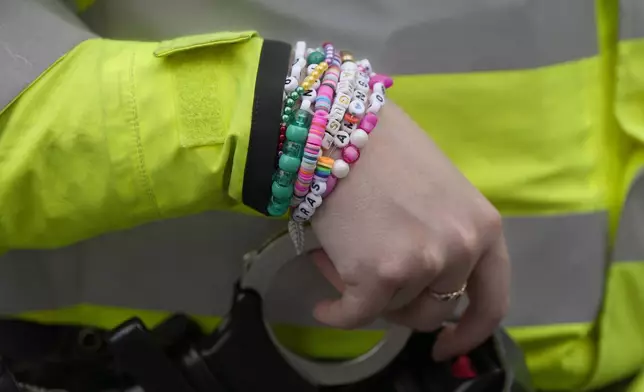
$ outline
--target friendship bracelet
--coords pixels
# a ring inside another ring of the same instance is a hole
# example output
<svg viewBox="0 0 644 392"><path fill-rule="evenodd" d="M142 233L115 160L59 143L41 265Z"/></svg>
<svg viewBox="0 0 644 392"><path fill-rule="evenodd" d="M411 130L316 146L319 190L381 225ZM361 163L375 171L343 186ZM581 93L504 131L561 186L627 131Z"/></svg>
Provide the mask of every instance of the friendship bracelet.
<svg viewBox="0 0 644 392"><path fill-rule="evenodd" d="M281 216L293 207L289 222L289 231L299 254L303 246L303 223L311 219L326 197L332 193L339 179L347 177L351 170L351 166L359 160L361 152L368 142L369 136L378 124L377 114L386 102L385 92L394 82L388 76L374 73L368 59L356 61L350 52L338 52L331 42L324 42L321 48L306 48L306 44L301 41L296 44L293 63L285 84L284 105L280 127L280 140L278 166L273 179L272 194L268 209L270 216ZM305 72L307 77L301 79Z"/></svg>
<svg viewBox="0 0 644 392"><path fill-rule="evenodd" d="M300 168L303 157L312 147L308 144L304 145L307 141L309 124L311 124L311 116L309 112L296 106L299 99L303 98L302 102L309 102L309 107L315 96L310 93L307 97L307 92L311 91L314 86L328 67L322 54L322 58L311 54L307 57L312 61L320 61L299 86L297 86L297 76L301 71L301 60L297 56L291 74L285 81L285 93L286 97L282 114L282 122L280 126L280 150L278 154L278 167L273 179L271 199L267 208L268 213L272 216L280 216L285 214L290 206L293 193L296 174ZM301 47L299 43L295 50L301 52ZM310 180L308 184L296 184L302 187L308 187ZM315 167L315 161L311 165L311 173ZM298 113L295 118L291 123L294 113ZM316 161L318 152L316 152Z"/></svg>

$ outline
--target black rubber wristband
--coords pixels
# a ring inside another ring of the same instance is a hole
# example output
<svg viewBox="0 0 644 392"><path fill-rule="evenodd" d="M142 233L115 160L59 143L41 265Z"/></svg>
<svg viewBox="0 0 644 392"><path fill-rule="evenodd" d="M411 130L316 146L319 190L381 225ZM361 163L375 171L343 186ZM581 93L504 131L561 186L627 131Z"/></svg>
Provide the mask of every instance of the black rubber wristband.
<svg viewBox="0 0 644 392"><path fill-rule="evenodd" d="M291 45L278 41L264 40L261 51L255 89L250 137L243 183L242 198L244 204L263 214L268 216L267 209L271 195L272 177L275 171L275 159L279 142L279 124L280 126L284 83L288 70L291 51Z"/></svg>

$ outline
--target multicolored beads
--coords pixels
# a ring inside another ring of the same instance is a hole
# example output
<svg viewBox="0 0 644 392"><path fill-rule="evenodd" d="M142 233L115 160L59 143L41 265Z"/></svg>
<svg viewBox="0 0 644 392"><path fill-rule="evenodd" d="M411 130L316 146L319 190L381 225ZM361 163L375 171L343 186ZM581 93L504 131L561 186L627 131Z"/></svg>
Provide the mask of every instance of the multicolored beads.
<svg viewBox="0 0 644 392"><path fill-rule="evenodd" d="M290 219L302 222L310 219L335 187L338 179L347 177L353 165L360 159L361 151L368 143L369 135L378 124L377 114L385 103L385 90L393 85L393 80L386 75L373 73L370 62L366 59L357 61L351 52L338 52L330 41L323 43L322 48L307 49L304 42L298 42L295 51L295 59L284 87L284 104L279 138L278 169L273 177L272 195L268 210L270 215L281 215L294 206ZM330 157L334 149L339 149L339 158L334 159ZM300 80L305 73L305 80Z"/></svg>

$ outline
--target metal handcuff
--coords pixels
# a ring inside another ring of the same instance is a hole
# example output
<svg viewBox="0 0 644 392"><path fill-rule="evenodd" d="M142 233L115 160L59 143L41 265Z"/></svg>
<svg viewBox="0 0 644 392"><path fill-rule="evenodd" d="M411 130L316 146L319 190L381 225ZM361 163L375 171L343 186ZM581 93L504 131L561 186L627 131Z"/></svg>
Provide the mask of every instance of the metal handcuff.
<svg viewBox="0 0 644 392"><path fill-rule="evenodd" d="M393 325L387 330L382 340L368 352L356 358L347 361L336 363L323 363L310 360L297 355L280 344L269 325L265 322L265 326L271 339L281 354L294 369L314 384L330 386L354 383L377 374L393 361L403 349L412 334L412 330L403 326ZM255 290L263 299L267 296L272 282L284 266L299 256L288 233L285 233L271 241L259 250L246 254L244 258L245 268L240 284L240 288ZM321 247L310 226L304 229L304 244L303 253L306 254Z"/></svg>

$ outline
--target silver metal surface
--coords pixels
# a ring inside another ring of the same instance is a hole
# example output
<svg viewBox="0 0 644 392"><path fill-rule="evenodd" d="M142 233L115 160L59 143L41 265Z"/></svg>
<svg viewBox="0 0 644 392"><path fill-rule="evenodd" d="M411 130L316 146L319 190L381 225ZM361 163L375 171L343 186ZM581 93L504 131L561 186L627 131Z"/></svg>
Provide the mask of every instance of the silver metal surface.
<svg viewBox="0 0 644 392"><path fill-rule="evenodd" d="M293 367L311 382L321 385L337 385L357 382L375 374L388 365L400 352L404 347L412 331L405 327L393 325L387 330L383 339L367 353L349 361L329 363L322 363L303 358L293 353L281 345L272 332L270 326L265 324L271 338L282 354ZM253 289L263 297L267 295L272 281L284 266L297 257L296 251L288 234L287 232L258 252L247 255L246 260L246 270L241 282L242 288ZM305 230L305 241L304 254L321 247L309 226Z"/></svg>

